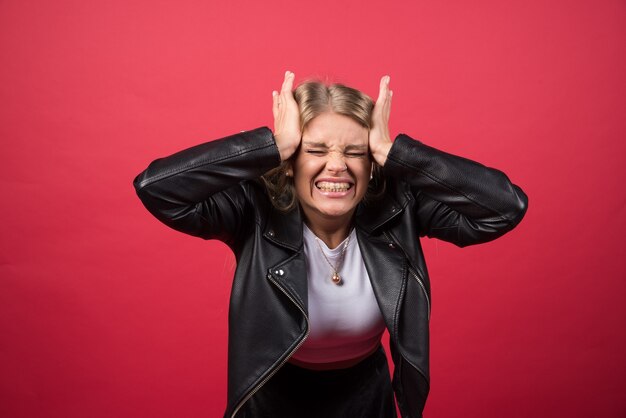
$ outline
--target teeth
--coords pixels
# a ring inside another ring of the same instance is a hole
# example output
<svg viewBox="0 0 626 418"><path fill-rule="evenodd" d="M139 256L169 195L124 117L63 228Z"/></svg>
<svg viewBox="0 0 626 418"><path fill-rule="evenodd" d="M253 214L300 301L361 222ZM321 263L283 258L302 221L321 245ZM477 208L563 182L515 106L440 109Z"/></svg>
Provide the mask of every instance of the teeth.
<svg viewBox="0 0 626 418"><path fill-rule="evenodd" d="M321 181L316 184L316 185L320 190L328 192L344 192L348 190L351 186L349 183L345 183Z"/></svg>

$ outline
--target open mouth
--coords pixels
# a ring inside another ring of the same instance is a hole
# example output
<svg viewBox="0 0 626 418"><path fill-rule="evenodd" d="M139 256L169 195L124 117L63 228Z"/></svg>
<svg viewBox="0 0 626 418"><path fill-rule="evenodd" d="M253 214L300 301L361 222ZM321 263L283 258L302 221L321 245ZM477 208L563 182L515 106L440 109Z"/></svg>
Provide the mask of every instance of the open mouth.
<svg viewBox="0 0 626 418"><path fill-rule="evenodd" d="M320 191L327 192L345 192L353 187L353 183L342 182L338 182L320 181L315 183L315 185Z"/></svg>

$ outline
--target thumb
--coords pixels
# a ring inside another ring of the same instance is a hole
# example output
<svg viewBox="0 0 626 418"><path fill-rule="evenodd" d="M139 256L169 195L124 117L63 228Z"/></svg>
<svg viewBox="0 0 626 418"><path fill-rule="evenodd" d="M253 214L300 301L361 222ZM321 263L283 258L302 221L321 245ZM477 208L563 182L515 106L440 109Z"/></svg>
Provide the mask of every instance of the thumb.
<svg viewBox="0 0 626 418"><path fill-rule="evenodd" d="M279 110L279 95L277 91L272 91L272 99L273 103L272 110L274 119L275 118L277 118Z"/></svg>

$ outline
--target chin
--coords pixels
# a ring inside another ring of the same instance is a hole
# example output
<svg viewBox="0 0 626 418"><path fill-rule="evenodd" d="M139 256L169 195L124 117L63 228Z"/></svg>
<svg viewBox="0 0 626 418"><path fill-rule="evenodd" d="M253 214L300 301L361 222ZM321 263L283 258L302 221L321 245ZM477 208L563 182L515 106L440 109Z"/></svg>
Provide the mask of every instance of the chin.
<svg viewBox="0 0 626 418"><path fill-rule="evenodd" d="M325 217L334 218L338 218L343 217L347 215L351 215L354 210L354 207L319 207L315 210Z"/></svg>

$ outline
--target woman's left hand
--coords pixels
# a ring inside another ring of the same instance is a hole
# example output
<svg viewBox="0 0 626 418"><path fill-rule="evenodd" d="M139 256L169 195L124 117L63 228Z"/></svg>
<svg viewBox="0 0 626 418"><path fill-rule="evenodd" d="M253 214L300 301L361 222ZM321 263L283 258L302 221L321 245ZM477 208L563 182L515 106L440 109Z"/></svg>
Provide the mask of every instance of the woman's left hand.
<svg viewBox="0 0 626 418"><path fill-rule="evenodd" d="M383 76L380 83L379 95L374 107L372 117L372 124L369 133L369 146L370 152L373 158L380 166L384 166L390 149L392 145L390 137L388 125L391 107L392 92L389 88L390 76Z"/></svg>

